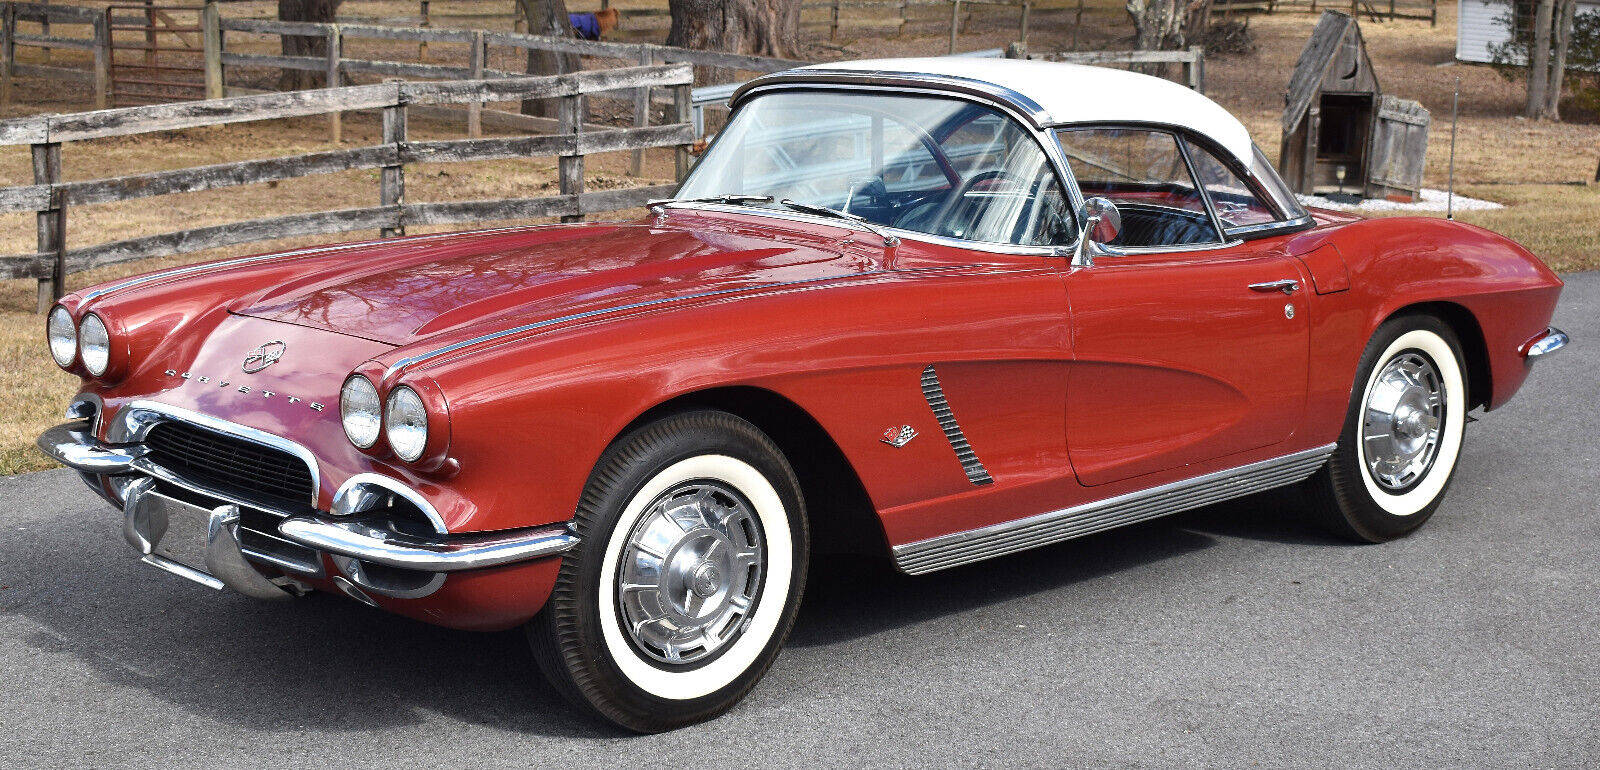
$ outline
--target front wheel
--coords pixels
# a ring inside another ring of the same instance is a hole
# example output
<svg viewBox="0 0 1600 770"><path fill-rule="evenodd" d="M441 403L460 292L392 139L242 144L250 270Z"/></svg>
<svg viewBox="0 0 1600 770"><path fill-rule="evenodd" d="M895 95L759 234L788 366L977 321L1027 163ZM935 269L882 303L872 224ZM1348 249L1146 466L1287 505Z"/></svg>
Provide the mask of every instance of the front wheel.
<svg viewBox="0 0 1600 770"><path fill-rule="evenodd" d="M808 534L799 482L775 443L752 424L728 413L704 411L669 416L623 436L602 458L588 482L574 520L582 544L566 556L549 603L528 628L535 656L546 677L570 700L629 730L657 733L715 717L741 699L769 668L794 622L805 581Z"/></svg>
<svg viewBox="0 0 1600 770"><path fill-rule="evenodd" d="M1362 356L1344 428L1329 463L1305 483L1309 505L1332 531L1358 541L1381 542L1408 534L1422 525L1437 509L1452 479L1462 447L1468 402L1462 353L1455 335L1445 323L1431 316L1409 315L1391 319L1378 328Z"/></svg>

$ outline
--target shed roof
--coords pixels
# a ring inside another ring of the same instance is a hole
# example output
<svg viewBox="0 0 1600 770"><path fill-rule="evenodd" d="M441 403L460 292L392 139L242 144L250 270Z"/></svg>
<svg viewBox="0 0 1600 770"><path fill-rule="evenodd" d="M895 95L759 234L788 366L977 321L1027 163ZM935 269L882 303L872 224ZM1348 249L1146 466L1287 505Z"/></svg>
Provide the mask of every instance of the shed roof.
<svg viewBox="0 0 1600 770"><path fill-rule="evenodd" d="M1356 68L1364 78L1370 78L1370 90L1376 94L1378 88L1357 22L1349 15L1335 11L1324 11L1307 42L1292 74L1286 95L1286 106L1283 116L1283 132L1286 136L1298 127L1316 95L1323 87L1329 76L1330 70L1350 36L1354 36Z"/></svg>

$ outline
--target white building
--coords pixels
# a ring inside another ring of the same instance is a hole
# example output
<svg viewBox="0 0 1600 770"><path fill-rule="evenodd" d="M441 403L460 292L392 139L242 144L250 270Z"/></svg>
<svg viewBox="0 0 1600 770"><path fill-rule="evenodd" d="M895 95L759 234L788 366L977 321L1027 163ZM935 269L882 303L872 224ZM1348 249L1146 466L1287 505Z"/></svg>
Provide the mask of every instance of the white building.
<svg viewBox="0 0 1600 770"><path fill-rule="evenodd" d="M1502 43L1509 39L1510 31L1505 21L1511 14L1514 1L1517 5L1517 21L1519 26L1527 26L1533 14L1534 0L1458 0L1457 60L1471 62L1489 63L1493 61L1492 45ZM1600 14L1600 0L1578 0L1576 12Z"/></svg>

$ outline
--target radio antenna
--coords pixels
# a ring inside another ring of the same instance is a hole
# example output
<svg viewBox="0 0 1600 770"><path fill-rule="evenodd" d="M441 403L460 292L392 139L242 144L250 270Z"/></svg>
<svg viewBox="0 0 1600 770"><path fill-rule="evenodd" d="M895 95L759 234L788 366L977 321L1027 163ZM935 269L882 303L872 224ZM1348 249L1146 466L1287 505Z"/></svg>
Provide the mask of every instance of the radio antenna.
<svg viewBox="0 0 1600 770"><path fill-rule="evenodd" d="M1460 76L1455 78L1455 86L1452 104L1452 116L1447 195L1447 220L1453 220L1453 199L1454 177L1455 156L1459 106Z"/></svg>

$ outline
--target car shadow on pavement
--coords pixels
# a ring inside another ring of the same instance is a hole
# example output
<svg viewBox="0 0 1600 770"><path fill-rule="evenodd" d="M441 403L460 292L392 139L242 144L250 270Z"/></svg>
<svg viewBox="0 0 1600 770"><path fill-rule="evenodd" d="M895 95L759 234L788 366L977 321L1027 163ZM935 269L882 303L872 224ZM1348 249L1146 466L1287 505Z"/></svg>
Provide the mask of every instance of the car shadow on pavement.
<svg viewBox="0 0 1600 770"><path fill-rule="evenodd" d="M903 626L920 623L1158 563L1173 561L1215 545L1221 537L1301 546L1342 546L1350 544L1322 532L1305 514L1299 493L1293 489L1271 491L1152 521L926 575L910 576L897 572L888 560L868 557L822 556L813 559L804 607L789 644L798 647L832 644Z"/></svg>
<svg viewBox="0 0 1600 770"><path fill-rule="evenodd" d="M86 494L52 504L53 512L0 540L6 590L0 593L0 645L37 651L45 676L87 679L86 692L138 690L199 716L260 731L324 730L363 733L384 729L422 727L436 715L514 733L611 740L623 734L569 706L540 676L521 632L471 633L433 627L326 594L282 602L261 602L179 581L138 563L122 541L115 515ZM1255 498L917 578L898 574L886 560L819 558L812 569L809 589L791 644L800 648L858 639L889 629L914 625L1191 554L1230 536L1288 541L1297 526Z"/></svg>

